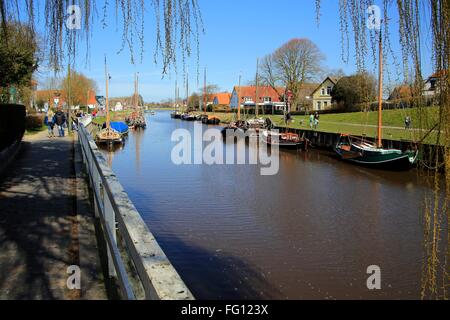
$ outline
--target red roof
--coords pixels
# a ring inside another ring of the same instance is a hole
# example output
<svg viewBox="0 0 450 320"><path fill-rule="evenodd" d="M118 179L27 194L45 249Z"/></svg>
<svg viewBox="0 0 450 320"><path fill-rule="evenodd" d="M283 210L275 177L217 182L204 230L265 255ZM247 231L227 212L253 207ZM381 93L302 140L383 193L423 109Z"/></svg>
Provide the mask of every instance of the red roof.
<svg viewBox="0 0 450 320"><path fill-rule="evenodd" d="M439 78L443 77L447 75L447 70L441 70L433 74L429 77L429 79L432 78Z"/></svg>
<svg viewBox="0 0 450 320"><path fill-rule="evenodd" d="M55 99L59 99L59 101L58 105L61 106L65 104L66 103L63 97L66 93L62 90L37 90L36 93L36 99L48 102L51 107L54 107L54 101Z"/></svg>
<svg viewBox="0 0 450 320"><path fill-rule="evenodd" d="M96 95L94 91L92 90L90 90L89 93L89 95L87 103L89 105L96 105L97 103L96 99Z"/></svg>
<svg viewBox="0 0 450 320"><path fill-rule="evenodd" d="M214 101L217 99L219 105L228 105L230 104L231 94L227 92L223 92L225 93L218 93L214 95Z"/></svg>
<svg viewBox="0 0 450 320"><path fill-rule="evenodd" d="M259 86L258 89L258 103L263 102L265 97L270 97L272 102L281 102L281 96L285 93L285 89L281 87L277 87L277 91L270 86ZM236 87L234 88L240 97L241 103L246 98L251 98L253 102L256 96L256 86L244 86L240 87Z"/></svg>

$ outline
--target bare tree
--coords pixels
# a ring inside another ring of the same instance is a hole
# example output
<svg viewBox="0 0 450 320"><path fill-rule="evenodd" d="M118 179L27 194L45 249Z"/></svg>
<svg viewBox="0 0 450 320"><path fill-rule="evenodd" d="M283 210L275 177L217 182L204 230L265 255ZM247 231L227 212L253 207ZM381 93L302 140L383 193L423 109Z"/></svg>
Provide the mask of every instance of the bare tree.
<svg viewBox="0 0 450 320"><path fill-rule="evenodd" d="M299 94L302 87L305 82L315 79L322 69L321 65L324 57L319 48L309 39L301 38L303 39L292 39L278 49L272 54L265 57L262 62L261 69L261 74L262 80L274 89L281 97L285 94L279 90L280 86L292 91L293 97L292 101L296 104L299 99Z"/></svg>

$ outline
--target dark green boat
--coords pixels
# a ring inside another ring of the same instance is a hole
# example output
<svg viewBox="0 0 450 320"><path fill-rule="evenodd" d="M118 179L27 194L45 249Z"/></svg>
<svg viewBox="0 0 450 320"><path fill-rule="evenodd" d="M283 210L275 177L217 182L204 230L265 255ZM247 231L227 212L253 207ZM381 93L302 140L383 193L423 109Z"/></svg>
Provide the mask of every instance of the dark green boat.
<svg viewBox="0 0 450 320"><path fill-rule="evenodd" d="M403 151L396 149L390 149L380 148L374 143L364 140L360 138L347 135L342 135L335 147L335 152L344 160L356 163L361 165L392 170L408 170L415 164L418 155L418 151L411 150Z"/></svg>
<svg viewBox="0 0 450 320"><path fill-rule="evenodd" d="M418 155L418 150L411 150L403 151L395 149L387 149L382 147L382 110L383 88L383 58L382 39L381 28L379 34L379 83L378 106L378 128L377 143L371 142L364 139L342 134L334 149L336 153L344 160L358 164L373 167L394 170L406 170L412 167L416 162Z"/></svg>

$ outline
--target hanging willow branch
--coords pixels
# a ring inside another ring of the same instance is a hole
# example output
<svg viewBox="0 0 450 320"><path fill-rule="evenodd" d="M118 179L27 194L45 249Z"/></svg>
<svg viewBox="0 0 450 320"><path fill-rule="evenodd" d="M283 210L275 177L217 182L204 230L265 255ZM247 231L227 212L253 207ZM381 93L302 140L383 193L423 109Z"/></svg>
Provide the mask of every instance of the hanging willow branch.
<svg viewBox="0 0 450 320"><path fill-rule="evenodd" d="M436 134L435 147L432 152L425 154L425 159L434 169L432 177L433 185L433 193L427 196L424 203L424 260L422 276L422 298L443 299L450 299L450 234L449 230L450 220L449 208L450 202L450 88L449 66L450 52L449 48L450 38L450 0L382 0L384 13L383 20L385 50L382 55L390 55L396 67L400 69L390 44L389 31L390 20L388 13L390 8L396 9L399 17L399 34L404 82L411 84L414 106L418 112L418 128L436 128ZM348 62L349 40L352 35L355 52L355 63L359 71L363 71L366 65L368 49L375 53L373 33L366 26L367 9L372 3L366 0L339 0L339 10L343 61ZM434 70L439 79L436 102L438 109L438 115L437 119L431 117L426 109L422 92L423 86L421 51L421 42L431 38L433 42L427 45L433 49L432 60L425 63L434 62ZM428 30L430 23L429 18L424 17L426 11L431 12L431 34L426 36L421 35L421 30ZM429 133L419 130L417 134L420 141ZM319 12L321 0L316 0L316 7ZM445 168L444 173L440 172L443 164ZM316 17L321 17L318 11Z"/></svg>
<svg viewBox="0 0 450 320"><path fill-rule="evenodd" d="M203 25L198 0L150 0L150 5L155 18L155 28L153 32L156 45L153 49L155 63L161 57L163 74L167 74L172 66L176 67L178 53L182 53L183 63L192 53L191 42L195 42L199 56L199 36L203 31ZM61 67L67 57L74 60L77 50L77 45L82 39L88 46L91 31L97 17L93 14L97 11L97 5L95 0L44 0L45 20L45 32L48 58L50 66L57 70ZM119 52L128 49L131 57L131 62L135 63L136 54L135 43L139 44L139 55L142 62L144 52L145 32L145 15L147 8L146 0L104 0L101 6L103 13L100 19L101 24L106 28L108 21L108 11L111 5L115 6L117 22L121 23L121 47ZM3 31L7 32L5 26L8 19L27 23L32 29L36 25L34 12L41 5L41 1L25 0L0 0L0 17ZM68 9L72 5L77 5L81 10L81 30L73 30L66 27L66 22L70 16ZM21 14L25 8L26 15Z"/></svg>

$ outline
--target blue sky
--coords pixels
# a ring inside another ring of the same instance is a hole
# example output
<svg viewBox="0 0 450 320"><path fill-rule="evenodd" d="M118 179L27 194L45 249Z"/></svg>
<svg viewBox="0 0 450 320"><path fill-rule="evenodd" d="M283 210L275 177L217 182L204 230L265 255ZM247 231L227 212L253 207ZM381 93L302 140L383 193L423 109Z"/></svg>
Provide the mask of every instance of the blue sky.
<svg viewBox="0 0 450 320"><path fill-rule="evenodd" d="M325 56L324 67L331 69L343 69L348 75L356 70L352 48L348 65L341 60L341 36L339 28L338 0L323 0L321 20L318 27L315 18L315 1L311 0L199 0L206 33L200 37L200 84L197 83L197 59L195 55L189 60L190 80L190 91L198 89L198 85L202 87L204 66L208 68L208 83L217 84L222 91L231 91L233 85L237 85L240 73L244 83L254 78L256 69L256 60L272 52L284 43L293 38L308 38L315 42ZM153 13L148 3L145 22L145 51L143 64L131 65L129 50L117 54L121 46L121 32L116 30L114 8L109 9L109 26L104 30L99 22L94 26L90 49L90 57L86 66L84 58L86 52L84 48L80 48L77 69L96 81L98 86L98 94L104 94L104 55L107 54L111 78L110 96L120 96L131 95L133 91L133 72L140 72L140 92L146 101L157 101L173 97L175 78L181 84L183 77L174 73L161 80L161 65L153 64L154 34L155 26ZM391 15L394 24L391 28L393 49L400 56L397 34L396 13L392 10ZM424 75L431 73L431 61L425 64ZM424 45L424 59L427 60L429 49ZM41 70L40 79L46 78L47 73ZM181 96L185 94L184 89L180 89ZM101 12L101 2L97 1ZM428 38L424 42L430 42Z"/></svg>

